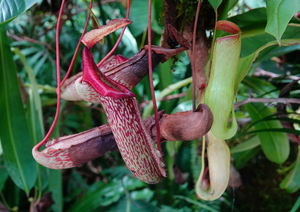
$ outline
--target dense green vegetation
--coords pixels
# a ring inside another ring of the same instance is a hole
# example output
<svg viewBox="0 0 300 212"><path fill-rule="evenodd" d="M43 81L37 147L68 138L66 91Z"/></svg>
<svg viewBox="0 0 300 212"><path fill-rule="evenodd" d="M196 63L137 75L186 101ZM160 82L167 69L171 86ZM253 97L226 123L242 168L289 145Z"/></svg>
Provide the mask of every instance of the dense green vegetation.
<svg viewBox="0 0 300 212"><path fill-rule="evenodd" d="M300 3L293 0L269 0L265 1L243 0L203 1L200 12L197 36L199 57L206 58L199 66L205 66L209 56L208 51L212 45L216 11L220 20L228 20L238 25L242 32L241 55L243 67L249 71L238 87L235 103L248 99L248 104L236 104L235 113L239 130L233 138L226 140L231 150L232 166L229 186L221 198L211 202L197 199L194 188L201 169L201 140L168 142L162 144L164 158L168 177L157 185L148 185L135 178L126 167L119 152L113 152L89 162L80 167L64 170L52 170L35 163L31 153L33 146L43 139L54 118L56 107L55 29L61 1L11 0L3 0L0 5L0 49L0 112L1 116L0 135L0 200L10 211L28 211L31 206L33 211L37 211L36 201L40 201L51 205L51 201L43 195L51 191L54 203L49 210L57 212L96 211L161 211L165 212L214 211L297 211L300 205L300 150L299 146L300 52ZM154 68L153 79L158 99L171 95L176 98L159 102L159 110L164 110L169 114L192 109L192 97L191 80L187 81L192 75L190 53L185 51ZM62 100L60 117L51 137L57 137L78 133L108 123L102 106L84 102L71 102ZM83 1L69 0L64 10L60 38L61 77L65 75L84 27L88 11ZM141 48L147 44L148 1L132 0L129 17L133 22L125 33L121 43L114 54L121 54L129 58L138 53ZM187 28L193 25L198 1L184 0L175 0L177 14L175 18L176 28L186 36L192 35ZM124 1L114 1L96 0L93 10L101 25L112 19L125 17L126 10L123 5ZM151 22L153 34L152 45L159 45L166 14L162 0L153 0L153 17ZM132 90L143 108L142 116L145 118L153 114L149 81L148 75ZM119 30L106 37L104 45L97 44L93 50L96 62L104 57L113 46L121 31ZM82 71L81 46L72 71L72 75ZM16 7L9 2L14 2L24 7ZM92 29L91 19L87 31ZM222 37L217 31L214 37ZM197 82L197 87L201 87L202 82ZM249 103L255 98L258 103ZM176 87L169 86L176 83Z"/></svg>

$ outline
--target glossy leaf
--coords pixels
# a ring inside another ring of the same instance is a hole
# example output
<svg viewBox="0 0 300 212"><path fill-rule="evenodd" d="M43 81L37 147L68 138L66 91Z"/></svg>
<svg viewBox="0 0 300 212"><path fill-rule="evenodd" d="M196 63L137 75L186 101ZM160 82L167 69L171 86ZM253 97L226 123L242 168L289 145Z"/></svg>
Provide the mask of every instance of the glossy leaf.
<svg viewBox="0 0 300 212"><path fill-rule="evenodd" d="M192 81L192 77L188 77L190 78L185 79L170 85L160 92L160 93L157 98L158 100L158 101L162 98L170 94L178 89L183 87L191 83ZM144 119L148 117L153 109L153 104L151 101L145 110L144 109L143 115L142 115Z"/></svg>
<svg viewBox="0 0 300 212"><path fill-rule="evenodd" d="M230 153L233 154L238 152L242 152L253 149L254 148L260 145L260 141L258 136L254 136L249 139L238 145L230 149Z"/></svg>
<svg viewBox="0 0 300 212"><path fill-rule="evenodd" d="M298 153L297 158L294 164L292 169L289 173L283 180L280 185L280 188L285 189L289 193L293 193L300 189L300 146L298 146Z"/></svg>
<svg viewBox="0 0 300 212"><path fill-rule="evenodd" d="M266 44L248 56L240 59L239 63L238 72L236 78L235 92L237 92L239 84L245 76L249 70L252 64L256 59L261 51L270 46L277 45L277 41L273 41ZM281 41L281 45L284 46L289 46L293 45L298 44L300 43L300 39L286 39Z"/></svg>
<svg viewBox="0 0 300 212"><path fill-rule="evenodd" d="M210 3L214 9L216 11L222 2L222 0L209 0Z"/></svg>
<svg viewBox="0 0 300 212"><path fill-rule="evenodd" d="M42 112L41 101L40 96L38 92L38 85L36 81L34 72L32 68L28 65L25 57L18 48L14 48L13 50L19 57L23 65L24 66L28 76L31 84L31 88L28 91L29 95L29 99L27 117L28 127L29 127L32 139L32 144L33 146L37 144L43 139L44 135L44 128ZM40 192L47 186L49 177L49 170L46 168L37 163L36 162L37 168L37 173L38 173L36 182L35 187L40 190Z"/></svg>
<svg viewBox="0 0 300 212"><path fill-rule="evenodd" d="M242 32L242 38L256 36L254 35L264 34L265 32L264 30L266 26L267 21L266 8L256 8L258 9L253 9L239 15L234 16L228 19L228 20L233 22L238 25Z"/></svg>
<svg viewBox="0 0 300 212"><path fill-rule="evenodd" d="M130 19L133 21L131 25L129 25L129 28L132 33L133 36L135 37L141 34L145 31L148 24L148 7L145 7L145 5L144 1L132 1L132 3L130 7ZM152 29L156 31L156 33L161 34L161 30L157 22L154 18L155 17L154 12L155 12L153 8L152 10L152 14L151 15L152 19L151 23Z"/></svg>
<svg viewBox="0 0 300 212"><path fill-rule="evenodd" d="M278 132L259 132L258 135L261 143L261 147L264 153L269 160L276 163L280 164L286 161L289 155L290 150L289 141L286 133ZM253 103L245 105L253 122L257 121L273 114L270 109L261 103ZM255 130L265 130L275 128L283 128L278 120L273 120L271 121L266 121L260 122L255 125Z"/></svg>
<svg viewBox="0 0 300 212"><path fill-rule="evenodd" d="M120 181L112 181L106 184L101 181L98 181L89 187L88 192L87 190L86 194L76 201L68 211L71 212L91 211L91 210L96 208L100 206L105 206L117 201L120 199L121 195L125 193L124 189L121 184Z"/></svg>
<svg viewBox="0 0 300 212"><path fill-rule="evenodd" d="M49 172L49 181L47 191L52 192L52 196L55 203L50 207L56 212L62 212L63 210L63 197L62 178L62 171L60 170L56 170L50 169ZM51 135L51 138L55 137L59 137L59 131L61 127L62 117L60 116ZM62 110L67 102L63 101L62 102L60 110Z"/></svg>
<svg viewBox="0 0 300 212"><path fill-rule="evenodd" d="M238 2L238 0L227 0L229 1L225 1L224 8L218 16L219 20L227 20L228 14L228 13Z"/></svg>
<svg viewBox="0 0 300 212"><path fill-rule="evenodd" d="M165 89L169 85L173 83L173 77L171 71L170 71L172 67L172 61L170 58L169 60L163 63L160 63L158 66L158 70L159 82L160 82L158 85L159 89L161 90ZM167 112L165 113L170 113L173 107L174 101L175 100L170 100L172 101L165 101L161 102L160 109L163 109Z"/></svg>
<svg viewBox="0 0 300 212"><path fill-rule="evenodd" d="M148 188L144 188L144 189L136 191L132 191L131 193L131 197L135 200L141 200L145 199L149 201L154 195L154 192Z"/></svg>
<svg viewBox="0 0 300 212"><path fill-rule="evenodd" d="M232 154L232 156L235 168L238 169L240 169L244 167L248 162L250 160L254 157L259 153L261 148L260 147L256 147L256 148L249 150L241 152L239 152Z"/></svg>
<svg viewBox="0 0 300 212"><path fill-rule="evenodd" d="M275 37L278 43L280 43L281 36L282 36L288 24L291 19L296 13L300 11L300 1L290 0L268 0L267 2L266 0L267 6L267 20L268 18L267 25L265 31Z"/></svg>
<svg viewBox="0 0 300 212"><path fill-rule="evenodd" d="M163 212L163 210L159 210L154 204L148 204L150 203L143 201L145 200L130 201L132 200L128 197L122 197L117 203L117 204L112 207L110 207L110 209L104 211L111 212L122 212L126 211L135 212L150 212L159 211ZM99 210L93 210L96 211L101 211L101 209L97 209ZM171 211L174 212L176 212L175 211ZM167 212L166 210L165 212ZM177 209L176 211L177 212Z"/></svg>
<svg viewBox="0 0 300 212"><path fill-rule="evenodd" d="M198 201L196 201L186 197L178 195L174 195L174 198L182 199L194 205L207 211L215 212L219 212L219 211L208 205Z"/></svg>
<svg viewBox="0 0 300 212"><path fill-rule="evenodd" d="M243 79L242 83L248 87L254 92L258 95L267 98L278 98L279 92L273 84L268 81L263 80L258 78L247 76Z"/></svg>
<svg viewBox="0 0 300 212"><path fill-rule="evenodd" d="M0 25L6 24L17 16L24 12L28 9L34 4L38 2L38 0L0 0Z"/></svg>
<svg viewBox="0 0 300 212"><path fill-rule="evenodd" d="M0 130L0 133L5 161L8 173L16 185L22 189L28 194L35 182L37 176L36 165L31 153L32 143L30 135L26 123L25 114L21 98L17 76L17 71L7 38L5 29L2 27L0 30L0 75L0 98L2 102L0 105L0 112L2 115L2 122Z"/></svg>
<svg viewBox="0 0 300 212"><path fill-rule="evenodd" d="M5 167L1 167L0 170L0 193L4 187L5 184L7 179L8 179L8 174Z"/></svg>
<svg viewBox="0 0 300 212"><path fill-rule="evenodd" d="M50 169L49 172L50 172L49 177L49 182L47 191L48 191L52 192L52 196L55 203L51 207L53 211L58 212L62 212L63 210L63 200L62 181L62 171L60 170L54 170Z"/></svg>
<svg viewBox="0 0 300 212"><path fill-rule="evenodd" d="M297 212L299 207L300 207L300 195L294 205L290 211L291 212Z"/></svg>

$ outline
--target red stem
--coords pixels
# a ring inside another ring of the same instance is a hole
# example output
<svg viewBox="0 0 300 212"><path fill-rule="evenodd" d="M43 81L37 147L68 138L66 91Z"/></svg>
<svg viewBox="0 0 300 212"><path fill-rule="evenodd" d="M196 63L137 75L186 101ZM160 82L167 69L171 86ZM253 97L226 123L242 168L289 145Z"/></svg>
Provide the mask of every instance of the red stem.
<svg viewBox="0 0 300 212"><path fill-rule="evenodd" d="M116 43L110 52L97 64L97 67L100 67L103 63L103 62L109 58L116 49L122 38L126 28L126 27L127 26L123 27L123 29ZM130 4L130 0L127 0L127 9L126 18L129 18Z"/></svg>
<svg viewBox="0 0 300 212"><path fill-rule="evenodd" d="M77 45L76 49L73 56L71 63L67 72L62 82L61 81L61 86L62 86L68 77L71 71L76 58L77 54L79 50L80 44L81 46L81 41L86 31L88 24L88 23L90 16L90 12L88 12L88 14L85 25L84 30ZM93 0L91 0L90 3L90 8L92 8Z"/></svg>
<svg viewBox="0 0 300 212"><path fill-rule="evenodd" d="M150 83L151 93L153 104L154 113L155 117L155 122L157 134L157 142L156 140L157 145L157 149L161 152L160 133L159 119L158 116L157 107L154 90L153 81L152 66L151 41L151 8L152 2L153 1L149 0L148 7L148 55L149 73L149 79Z"/></svg>
<svg viewBox="0 0 300 212"><path fill-rule="evenodd" d="M196 33L198 20L200 9L201 4L201 0L198 0L198 3L196 15L194 24L193 35L193 45L192 62L192 76L193 80L192 85L193 103L193 111L195 111L196 107L195 93L196 81L195 77L196 67L195 55L196 51Z"/></svg>
<svg viewBox="0 0 300 212"><path fill-rule="evenodd" d="M48 140L57 122L59 115L60 105L60 101L61 91L60 89L62 84L64 83L68 76L71 70L73 65L80 46L81 40L86 30L88 22L90 16L90 12L88 15L85 26L84 30L77 46L73 57L69 68L65 77L62 82L61 84L60 79L60 68L59 47L59 31L61 22L61 18L63 10L65 4L65 0L63 0L61 6L59 13L56 32L56 56L57 76L57 104L55 117L53 122L47 134L43 140L36 145L33 149L33 151L38 151L41 146ZM116 48L119 43L120 42L123 35L126 27L124 27L122 32L116 44L106 57L102 59L102 60L99 64L101 65L113 52ZM129 0L127 0L127 11L126 18L130 17L129 16L129 12L130 4ZM92 6L92 0L91 0L90 5L91 8Z"/></svg>
<svg viewBox="0 0 300 212"><path fill-rule="evenodd" d="M61 6L59 13L57 26L56 31L56 57L57 75L57 105L55 117L53 122L47 134L43 140L34 147L33 151L38 151L38 150L49 138L57 122L59 116L60 104L60 82L60 67L59 48L59 31L61 22L61 18L65 2L65 0L63 0Z"/></svg>

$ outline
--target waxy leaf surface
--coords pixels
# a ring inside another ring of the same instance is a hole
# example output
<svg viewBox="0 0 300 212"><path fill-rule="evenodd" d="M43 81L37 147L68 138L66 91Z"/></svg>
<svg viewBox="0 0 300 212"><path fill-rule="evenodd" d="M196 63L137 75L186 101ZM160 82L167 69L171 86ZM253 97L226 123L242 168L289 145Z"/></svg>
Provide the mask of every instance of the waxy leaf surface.
<svg viewBox="0 0 300 212"><path fill-rule="evenodd" d="M38 2L38 0L0 0L0 25L6 24L14 18L24 12L34 4Z"/></svg>
<svg viewBox="0 0 300 212"><path fill-rule="evenodd" d="M36 164L31 154L32 143L26 122L25 114L21 97L17 76L17 71L10 48L5 29L0 27L0 97L1 101L0 108L0 112L2 115L1 121L0 134L4 157L7 170L14 183L28 194L30 190L33 186L36 180L37 174Z"/></svg>
<svg viewBox="0 0 300 212"><path fill-rule="evenodd" d="M288 24L291 19L296 13L300 11L300 1L290 0L268 0L266 1L267 5L267 25L265 29L266 32L274 36L279 43L281 38Z"/></svg>
<svg viewBox="0 0 300 212"><path fill-rule="evenodd" d="M214 9L216 11L218 7L219 7L222 2L222 0L209 0L210 3Z"/></svg>
<svg viewBox="0 0 300 212"><path fill-rule="evenodd" d="M260 132L258 134L261 144L262 149L268 159L273 162L280 164L286 161L290 151L289 141L286 133L278 132ZM261 103L251 103L246 105L246 108L253 122L258 121L268 116L273 115L272 111L268 107ZM255 125L255 130L266 130L274 128L283 128L278 120L273 120L271 121L261 121Z"/></svg>
<svg viewBox="0 0 300 212"><path fill-rule="evenodd" d="M298 155L296 160L291 171L289 173L283 180L280 185L280 186L282 189L286 189L287 192L292 193L296 192L300 187L300 146L298 146Z"/></svg>

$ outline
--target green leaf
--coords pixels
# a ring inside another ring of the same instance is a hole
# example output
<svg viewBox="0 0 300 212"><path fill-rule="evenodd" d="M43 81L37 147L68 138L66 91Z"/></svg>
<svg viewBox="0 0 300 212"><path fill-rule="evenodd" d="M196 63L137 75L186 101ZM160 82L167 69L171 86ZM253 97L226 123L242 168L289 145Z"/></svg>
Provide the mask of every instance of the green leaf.
<svg viewBox="0 0 300 212"><path fill-rule="evenodd" d="M136 191L132 191L131 193L131 197L135 200L145 200L143 199L150 201L153 196L154 196L154 192L148 188L144 188L144 189Z"/></svg>
<svg viewBox="0 0 300 212"><path fill-rule="evenodd" d="M233 154L238 152L242 152L253 149L254 148L260 145L260 141L258 136L254 136L249 139L238 145L230 149L230 153Z"/></svg>
<svg viewBox="0 0 300 212"><path fill-rule="evenodd" d="M112 181L106 184L101 181L98 181L90 186L87 191L86 194L77 200L68 211L71 212L80 212L84 211L87 212L100 206L106 206L110 204L119 200L121 196L121 195L125 193L124 189L121 184L120 181Z"/></svg>
<svg viewBox="0 0 300 212"><path fill-rule="evenodd" d="M190 77L185 79L170 85L160 92L160 93L157 98L158 100L158 101L164 97L181 88L191 83L192 81L192 77ZM142 115L144 119L148 117L150 114L153 108L153 104L151 101L145 110L144 109L143 115Z"/></svg>
<svg viewBox="0 0 300 212"><path fill-rule="evenodd" d="M148 5L147 1L132 1L132 3L130 7L130 19L134 22L128 26L134 37L136 37L141 34L145 31L148 25ZM155 12L152 5L152 9L151 18L152 18L151 23L152 28L157 32L155 33L161 34L161 30L157 22L154 18L155 16Z"/></svg>
<svg viewBox="0 0 300 212"><path fill-rule="evenodd" d="M193 106L193 104L192 100L187 100L189 101L185 101L179 104L173 109L172 114L177 112L186 111L192 110Z"/></svg>
<svg viewBox="0 0 300 212"><path fill-rule="evenodd" d="M219 212L219 211L210 206L209 206L206 204L199 201L196 201L184 196L179 195L175 195L173 196L176 200L176 198L180 199L184 199L183 200L192 204L199 207L200 208L204 209L208 211L215 212Z"/></svg>
<svg viewBox="0 0 300 212"><path fill-rule="evenodd" d="M38 2L38 0L0 0L0 25L6 24L17 16L24 12L34 4Z"/></svg>
<svg viewBox="0 0 300 212"><path fill-rule="evenodd" d="M290 212L297 212L297 211L300 206L300 195L292 208Z"/></svg>
<svg viewBox="0 0 300 212"><path fill-rule="evenodd" d="M219 7L222 2L222 0L209 0L210 3L214 9L216 11L218 7Z"/></svg>
<svg viewBox="0 0 300 212"><path fill-rule="evenodd" d="M170 70L172 69L172 61L170 58L169 60L163 63L159 63L158 68L159 83L158 86L161 91L173 83L173 78L172 74ZM171 111L175 102L175 100L170 100L172 101L165 101L161 102L160 109L163 110L161 109L165 110L168 115Z"/></svg>
<svg viewBox="0 0 300 212"><path fill-rule="evenodd" d="M48 189L46 190L52 192L52 196L55 203L51 207L53 211L58 212L62 212L63 210L63 203L62 178L62 171L60 170L56 170L50 169Z"/></svg>
<svg viewBox="0 0 300 212"><path fill-rule="evenodd" d="M1 26L0 31L0 97L1 101L0 108L0 114L2 114L0 133L5 161L8 173L16 185L22 189L28 194L35 182L37 175L36 164L31 154L32 142L26 123L25 114L21 98L17 76L17 71L7 38L5 29Z"/></svg>
<svg viewBox="0 0 300 212"><path fill-rule="evenodd" d="M252 64L256 59L261 51L270 46L276 45L278 43L275 41L271 41L273 42L270 42L261 47L257 50L248 56L240 59L239 64L238 71L236 77L235 92L237 92L239 84L243 79L249 70ZM293 45L298 44L300 43L300 39L286 39L281 41L281 45L284 46L289 46Z"/></svg>
<svg viewBox="0 0 300 212"><path fill-rule="evenodd" d="M152 212L161 211L152 204L150 204L147 202L141 200L133 201L128 197L124 197L120 199L117 204L111 207L107 210L104 210L106 211L109 212L122 212L126 211L135 212ZM102 208L102 210L99 207L98 210L94 210L96 211L104 211Z"/></svg>
<svg viewBox="0 0 300 212"><path fill-rule="evenodd" d="M288 138L286 133L278 132L260 132L258 134L261 144L262 149L267 158L271 161L280 164L286 161L289 155L290 149ZM257 121L273 114L269 108L265 106L261 103L253 103L245 105L253 122ZM283 128L278 120L273 120L271 121L266 121L260 122L255 125L255 130L266 130L274 128Z"/></svg>
<svg viewBox="0 0 300 212"><path fill-rule="evenodd" d="M219 16L218 19L221 20L227 20L228 16L228 12L238 3L238 0L227 0L229 1L225 1L224 8L221 12L221 13L217 15Z"/></svg>
<svg viewBox="0 0 300 212"><path fill-rule="evenodd" d="M8 179L8 174L6 168L2 167L1 169L0 167L0 193L3 189L5 184L7 179Z"/></svg>
<svg viewBox="0 0 300 212"><path fill-rule="evenodd" d="M300 189L300 146L298 146L298 153L297 158L294 165L292 169L289 173L283 180L280 184L280 188L285 189L289 193L293 193Z"/></svg>
<svg viewBox="0 0 300 212"><path fill-rule="evenodd" d="M247 12L232 17L228 19L228 20L233 22L238 25L242 32L242 38L255 36L256 35L263 34L266 32L264 31L267 21L266 8L258 8L256 9L250 10Z"/></svg>
<svg viewBox="0 0 300 212"><path fill-rule="evenodd" d="M232 156L234 163L235 168L239 170L240 169L244 167L250 159L252 159L255 155L259 153L261 148L260 147L256 147L256 148L241 152L239 152L232 154Z"/></svg>
<svg viewBox="0 0 300 212"><path fill-rule="evenodd" d="M63 197L62 178L62 172L61 170L57 170L49 169L49 181L47 191L52 192L52 196L55 203L51 207L53 211L58 212L62 212L63 210ZM61 115L58 119L58 120L52 133L50 138L57 137L59 137L59 130L61 126L62 119ZM65 104L65 101L62 101L61 103L60 113L63 108L64 108Z"/></svg>
<svg viewBox="0 0 300 212"><path fill-rule="evenodd" d="M258 78L246 76L243 80L242 83L253 90L255 93L266 98L278 98L279 93L274 85L273 85L269 82Z"/></svg>
<svg viewBox="0 0 300 212"><path fill-rule="evenodd" d="M122 180L123 184L126 190L133 190L138 188L142 188L146 186L147 184L140 180L139 180L136 178L129 177L128 175L127 175L122 178Z"/></svg>
<svg viewBox="0 0 300 212"><path fill-rule="evenodd" d="M280 43L281 36L282 36L288 24L291 19L296 13L300 11L300 1L290 0L268 0L267 2L266 0L267 6L267 19L268 19L266 28L265 29L266 32L272 35L276 38L277 42Z"/></svg>
<svg viewBox="0 0 300 212"><path fill-rule="evenodd" d="M39 143L43 139L44 135L44 128L42 112L41 101L40 96L38 92L38 85L36 81L34 72L32 68L28 65L25 57L18 48L13 48L14 53L16 53L21 61L26 70L32 87L28 90L29 96L27 119L33 143L32 142L33 146ZM47 186L49 177L49 170L36 162L37 168L37 180L35 186L40 192L40 196L43 189Z"/></svg>

